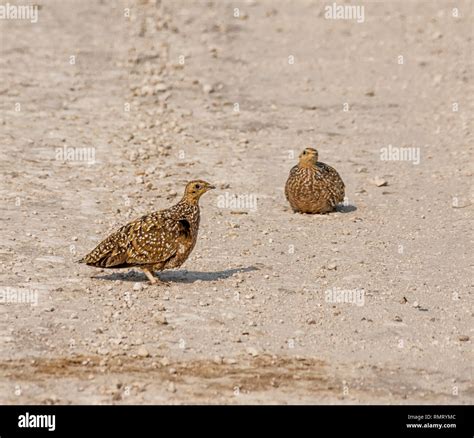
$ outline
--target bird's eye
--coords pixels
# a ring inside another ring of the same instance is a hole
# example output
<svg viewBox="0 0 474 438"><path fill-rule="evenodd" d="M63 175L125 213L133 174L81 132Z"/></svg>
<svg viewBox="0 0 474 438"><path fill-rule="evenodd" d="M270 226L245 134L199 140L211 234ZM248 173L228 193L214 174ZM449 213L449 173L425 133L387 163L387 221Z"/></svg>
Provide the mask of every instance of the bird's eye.
<svg viewBox="0 0 474 438"><path fill-rule="evenodd" d="M303 155L304 155L308 152L305 151L307 150L303 151Z"/></svg>
<svg viewBox="0 0 474 438"><path fill-rule="evenodd" d="M200 189L202 187L198 184L196 184L195 188L198 189Z"/></svg>

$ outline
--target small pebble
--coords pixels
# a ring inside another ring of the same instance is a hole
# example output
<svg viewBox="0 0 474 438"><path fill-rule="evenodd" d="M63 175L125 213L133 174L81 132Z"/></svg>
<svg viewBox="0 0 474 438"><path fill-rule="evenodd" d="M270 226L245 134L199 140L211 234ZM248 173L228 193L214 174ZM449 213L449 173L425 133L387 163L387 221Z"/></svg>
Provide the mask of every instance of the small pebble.
<svg viewBox="0 0 474 438"><path fill-rule="evenodd" d="M258 350L256 348L252 347L248 347L246 351L247 351L248 354L254 357L258 356Z"/></svg>
<svg viewBox="0 0 474 438"><path fill-rule="evenodd" d="M159 315L155 317L155 322L160 325L166 325L169 323L164 315Z"/></svg>
<svg viewBox="0 0 474 438"><path fill-rule="evenodd" d="M213 86L209 84L204 84L202 88L204 92L204 93L209 94L213 92L214 90Z"/></svg>
<svg viewBox="0 0 474 438"><path fill-rule="evenodd" d="M137 351L137 355L141 357L146 357L150 356L150 354L146 348L144 347L140 347Z"/></svg>
<svg viewBox="0 0 474 438"><path fill-rule="evenodd" d="M371 178L370 182L378 187L387 186L388 184L388 183L385 179L378 177L376 177L372 179Z"/></svg>

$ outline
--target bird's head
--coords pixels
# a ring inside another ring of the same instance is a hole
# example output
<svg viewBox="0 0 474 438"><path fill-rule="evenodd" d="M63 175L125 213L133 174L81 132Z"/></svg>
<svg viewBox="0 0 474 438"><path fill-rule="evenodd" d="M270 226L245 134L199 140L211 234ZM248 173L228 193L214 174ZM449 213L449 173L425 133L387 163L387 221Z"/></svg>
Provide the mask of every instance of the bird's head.
<svg viewBox="0 0 474 438"><path fill-rule="evenodd" d="M217 188L206 181L200 180L195 180L189 182L186 186L184 196L185 200L191 203L197 203L202 195L208 191Z"/></svg>
<svg viewBox="0 0 474 438"><path fill-rule="evenodd" d="M318 159L318 152L316 149L308 147L303 150L299 156L299 164L303 166L313 165L317 163Z"/></svg>

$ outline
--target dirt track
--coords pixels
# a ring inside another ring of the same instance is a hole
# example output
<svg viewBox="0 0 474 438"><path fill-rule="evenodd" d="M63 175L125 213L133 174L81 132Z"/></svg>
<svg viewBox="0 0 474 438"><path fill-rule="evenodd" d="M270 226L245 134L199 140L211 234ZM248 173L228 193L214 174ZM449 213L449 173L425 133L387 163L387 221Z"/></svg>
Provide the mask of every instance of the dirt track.
<svg viewBox="0 0 474 438"><path fill-rule="evenodd" d="M0 110L1 172L0 299L8 292L37 298L38 304L15 302L0 304L0 403L473 403L472 364L473 315L472 264L472 154L473 136L472 35L473 2L456 2L461 16L453 17L450 2L365 2L365 22L324 19L325 2L300 0L228 2L174 1L134 3L127 18L119 1L40 1L39 22L0 20ZM203 196L200 236L193 254L180 270L162 275L172 283L168 288L151 287L140 272L100 271L73 263L114 228L144 213L169 206L178 200L186 181L199 177L216 184L220 190ZM286 177L301 148L317 146L321 160L335 167L346 182L348 203L340 211L326 216L295 215L288 209L283 192ZM420 162L382 159L381 150L388 147L418 149ZM364 293L359 303L331 302L326 291ZM248 203L238 208L225 201L238 194Z"/></svg>

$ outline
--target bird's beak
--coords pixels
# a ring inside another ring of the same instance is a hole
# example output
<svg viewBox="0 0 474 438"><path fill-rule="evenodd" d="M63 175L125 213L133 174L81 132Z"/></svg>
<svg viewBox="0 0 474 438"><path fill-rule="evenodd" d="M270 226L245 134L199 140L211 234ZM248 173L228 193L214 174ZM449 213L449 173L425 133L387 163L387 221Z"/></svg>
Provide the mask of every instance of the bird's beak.
<svg viewBox="0 0 474 438"><path fill-rule="evenodd" d="M208 185L207 188L207 189L211 190L209 189L216 189L216 186L212 185Z"/></svg>

